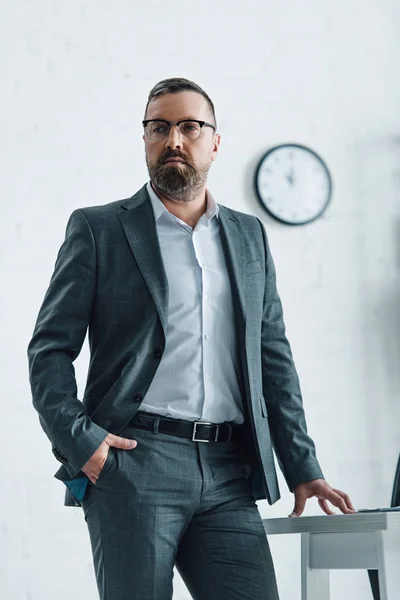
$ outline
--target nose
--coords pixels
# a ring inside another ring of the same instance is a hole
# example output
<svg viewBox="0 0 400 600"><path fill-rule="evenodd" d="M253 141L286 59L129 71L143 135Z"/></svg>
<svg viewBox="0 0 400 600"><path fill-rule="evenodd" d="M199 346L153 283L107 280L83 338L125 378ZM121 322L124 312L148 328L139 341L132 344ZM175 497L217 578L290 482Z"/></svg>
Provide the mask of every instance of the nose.
<svg viewBox="0 0 400 600"><path fill-rule="evenodd" d="M182 139L179 132L177 125L173 124L170 128L169 134L166 139L165 142L166 147L173 148L182 148Z"/></svg>

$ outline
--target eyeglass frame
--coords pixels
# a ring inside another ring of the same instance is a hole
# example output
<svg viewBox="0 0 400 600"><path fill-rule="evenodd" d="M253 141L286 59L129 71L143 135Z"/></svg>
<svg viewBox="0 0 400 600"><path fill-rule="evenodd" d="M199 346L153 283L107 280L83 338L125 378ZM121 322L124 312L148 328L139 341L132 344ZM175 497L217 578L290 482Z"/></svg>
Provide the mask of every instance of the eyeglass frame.
<svg viewBox="0 0 400 600"><path fill-rule="evenodd" d="M179 129L179 124L186 122L195 122L199 124L201 129L199 136L196 140L200 137L202 130L204 126L213 128L216 132L216 127L211 124L201 120L193 119L185 119L175 122L170 122L166 120L162 119L150 119L148 120L142 120L142 124L145 130L148 123L151 122L162 122L167 124L169 128L167 133L164 139L167 139L170 133L171 127L173 125L177 125L178 131L182 138L183 137ZM151 139L147 134L148 139L151 141L157 141ZM161 141L163 140L158 140Z"/></svg>

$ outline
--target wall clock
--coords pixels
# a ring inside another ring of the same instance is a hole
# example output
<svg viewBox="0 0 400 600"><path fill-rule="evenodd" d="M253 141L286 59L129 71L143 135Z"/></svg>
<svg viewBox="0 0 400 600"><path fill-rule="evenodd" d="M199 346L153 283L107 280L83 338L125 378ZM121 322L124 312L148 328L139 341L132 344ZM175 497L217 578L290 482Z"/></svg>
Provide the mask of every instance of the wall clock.
<svg viewBox="0 0 400 600"><path fill-rule="evenodd" d="M272 148L265 153L258 164L255 175L255 189L257 196L263 207L272 217L281 222L290 225L300 225L308 223L320 217L327 207L331 199L332 193L332 179L327 166L321 157L308 147L298 144L281 144Z"/></svg>

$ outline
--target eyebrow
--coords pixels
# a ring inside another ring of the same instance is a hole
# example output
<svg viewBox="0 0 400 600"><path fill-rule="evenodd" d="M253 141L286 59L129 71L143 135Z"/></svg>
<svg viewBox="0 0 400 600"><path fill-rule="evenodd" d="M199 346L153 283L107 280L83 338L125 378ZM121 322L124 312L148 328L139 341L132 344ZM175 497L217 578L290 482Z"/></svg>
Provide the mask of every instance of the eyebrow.
<svg viewBox="0 0 400 600"><path fill-rule="evenodd" d="M184 117L180 119L176 120L178 121L185 120L198 120L202 121L206 119L200 119L196 117L190 116L187 117ZM159 120L170 122L168 119L161 117L153 117L150 119L147 120L154 120L152 119Z"/></svg>

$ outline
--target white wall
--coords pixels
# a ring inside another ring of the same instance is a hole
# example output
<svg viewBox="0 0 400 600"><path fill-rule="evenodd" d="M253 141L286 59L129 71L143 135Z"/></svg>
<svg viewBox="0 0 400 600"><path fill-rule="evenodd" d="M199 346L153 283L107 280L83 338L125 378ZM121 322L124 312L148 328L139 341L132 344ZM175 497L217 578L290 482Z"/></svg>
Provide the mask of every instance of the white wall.
<svg viewBox="0 0 400 600"><path fill-rule="evenodd" d="M349 491L357 507L389 504L395 462L400 448L399 414L400 364L400 129L399 39L400 6L397 0L341 1L313 0L276 2L250 0L235 9L233 1L167 2L149 0L139 5L123 0L54 2L3 1L0 34L2 54L1 146L2 182L0 233L2 358L1 365L2 405L1 439L0 556L1 597L10 600L66 600L73 597L97 599L88 536L80 509L63 508L63 485L52 477L58 467L31 404L25 351L64 236L68 215L79 206L104 203L132 195L147 179L140 125L149 89L160 79L179 75L197 81L214 98L222 139L220 154L210 173L209 186L219 202L261 217L268 228L291 343L302 383L308 422L326 476L331 485ZM309 144L326 159L334 178L334 200L325 217L308 226L292 229L271 221L257 203L252 188L253 171L261 155L270 145L288 141ZM299 540L291 537L271 540L282 600L299 599ZM335 573L331 600L371 598L365 573ZM264 500L258 504L263 517L288 515L292 508L292 497L281 478L283 499L271 508ZM87 343L75 364L80 393L86 378L88 350ZM175 600L190 598L179 578L175 576ZM307 515L319 512L316 501L309 501Z"/></svg>

